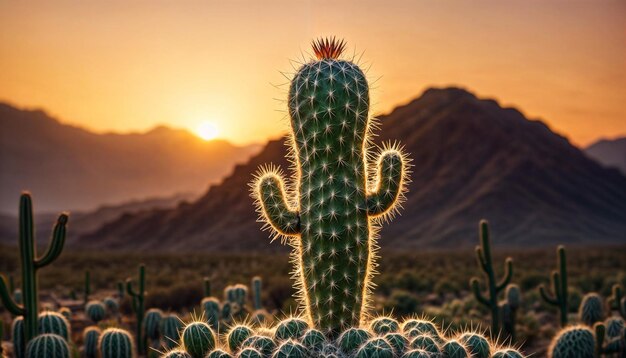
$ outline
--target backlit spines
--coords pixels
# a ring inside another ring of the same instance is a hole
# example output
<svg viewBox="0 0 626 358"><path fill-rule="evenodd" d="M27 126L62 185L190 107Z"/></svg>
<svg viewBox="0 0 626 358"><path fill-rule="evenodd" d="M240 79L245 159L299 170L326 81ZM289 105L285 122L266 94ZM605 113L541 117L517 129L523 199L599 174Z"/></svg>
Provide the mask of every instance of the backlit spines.
<svg viewBox="0 0 626 358"><path fill-rule="evenodd" d="M491 311L492 324L491 329L494 336L498 335L500 331L500 314L498 304L498 294L510 283L513 272L513 261L509 256L505 262L505 270L504 275L500 281L496 281L491 252L491 246L488 223L486 220L481 220L479 225L480 231L480 245L475 248L478 265L484 273L487 280L486 284L488 289L486 297L483 293L482 294L478 278L474 277L470 280L470 285L476 299L482 304L488 307Z"/></svg>
<svg viewBox="0 0 626 358"><path fill-rule="evenodd" d="M161 321L160 329L163 340L164 345L169 348L174 348L177 346L183 326L182 322L178 316L174 314L168 314L163 317Z"/></svg>
<svg viewBox="0 0 626 358"><path fill-rule="evenodd" d="M182 344L187 353L189 353L194 358L202 358L214 348L216 343L215 335L209 326L205 322L195 321L197 322L192 322L186 325L181 335L182 340Z"/></svg>
<svg viewBox="0 0 626 358"><path fill-rule="evenodd" d="M568 283L566 253L565 247L561 245L557 248L557 270L552 272L552 283L553 297L548 293L544 285L539 286L539 291L541 296L546 302L559 308L561 326L564 327L568 324Z"/></svg>
<svg viewBox="0 0 626 358"><path fill-rule="evenodd" d="M278 170L272 166L261 169L253 186L259 212L276 237L286 238L294 248L294 273L307 317L313 325L332 335L336 335L346 328L359 325L366 314L376 246L376 233L379 223L395 213L405 190L408 160L397 145L385 146L376 157L370 152L371 128L369 113L369 88L365 75L355 63L324 55L321 60L304 64L295 75L289 90L288 102L292 133L290 139L296 176L288 185Z"/></svg>
<svg viewBox="0 0 626 358"><path fill-rule="evenodd" d="M590 328L583 326L573 326L564 329L555 337L554 337L548 351L549 358L593 358L595 353L595 336Z"/></svg>
<svg viewBox="0 0 626 358"><path fill-rule="evenodd" d="M54 227L51 241L45 254L39 257L35 256L35 245L32 199L29 193L23 193L20 198L19 221L19 241L22 270L22 304L15 301L12 297L4 276L0 274L0 298L8 311L15 315L24 317L24 345L39 333L37 323L39 309L38 294L37 271L55 261L61 253L65 242L68 214L64 213L59 216Z"/></svg>

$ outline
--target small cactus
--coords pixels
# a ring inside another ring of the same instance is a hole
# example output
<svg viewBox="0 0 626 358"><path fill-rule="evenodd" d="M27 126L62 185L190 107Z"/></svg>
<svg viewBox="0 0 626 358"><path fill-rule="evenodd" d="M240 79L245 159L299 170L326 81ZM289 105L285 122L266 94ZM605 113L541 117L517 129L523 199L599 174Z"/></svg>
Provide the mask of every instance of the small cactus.
<svg viewBox="0 0 626 358"><path fill-rule="evenodd" d="M85 270L84 290L84 304L87 305L89 301L89 297L92 292L91 287L91 279L90 272L88 269L86 272Z"/></svg>
<svg viewBox="0 0 626 358"><path fill-rule="evenodd" d="M437 354L441 353L440 347L433 337L427 334L422 334L414 337L409 344L410 348L423 350L430 353Z"/></svg>
<svg viewBox="0 0 626 358"><path fill-rule="evenodd" d="M239 358L264 358L264 355L258 350L252 347L246 347L239 352L237 356Z"/></svg>
<svg viewBox="0 0 626 358"><path fill-rule="evenodd" d="M578 314L580 322L586 325L591 327L597 322L602 321L604 316L603 300L598 294L594 293L589 293L583 297L583 299L580 305Z"/></svg>
<svg viewBox="0 0 626 358"><path fill-rule="evenodd" d="M152 308L146 312L143 324L144 326L144 333L147 337L149 339L154 341L159 339L160 335L160 324L163 317L163 313L160 309Z"/></svg>
<svg viewBox="0 0 626 358"><path fill-rule="evenodd" d="M568 303L568 295L566 253L565 247L561 245L557 249L558 271L552 271L552 289L554 293L554 297L549 295L544 285L539 286L539 291L542 298L548 303L559 308L561 327L565 327L568 322L568 314L569 310Z"/></svg>
<svg viewBox="0 0 626 358"><path fill-rule="evenodd" d="M370 339L359 348L356 353L355 358L394 358L394 350L390 343L385 339L381 337L376 337Z"/></svg>
<svg viewBox="0 0 626 358"><path fill-rule="evenodd" d="M13 345L14 354L16 358L24 358L25 345L24 328L24 322L23 317L19 316L13 320L11 327L11 337Z"/></svg>
<svg viewBox="0 0 626 358"><path fill-rule="evenodd" d="M34 236L34 228L32 202L31 195L27 193L23 193L20 198L19 221L19 241L21 262L23 303L21 304L12 298L4 276L0 274L0 299L8 311L14 315L24 317L24 344L26 344L39 333L37 324L39 311L37 271L50 264L60 256L64 245L66 234L66 227L68 220L68 215L64 213L59 216L54 228L50 244L46 253L38 258L36 256L36 242Z"/></svg>
<svg viewBox="0 0 626 358"><path fill-rule="evenodd" d="M46 311L39 314L38 320L39 334L55 334L60 336L68 342L71 331L70 325L66 318L59 313L50 311Z"/></svg>
<svg viewBox="0 0 626 358"><path fill-rule="evenodd" d="M367 331L359 328L349 328L340 335L338 339L338 344L343 352L347 354L350 354L355 351L369 339L373 336Z"/></svg>
<svg viewBox="0 0 626 358"><path fill-rule="evenodd" d="M290 339L294 339L296 340L300 339L309 328L308 323L304 320L296 317L292 317L284 320L279 323L276 328L274 337L277 341L281 341Z"/></svg>
<svg viewBox="0 0 626 358"><path fill-rule="evenodd" d="M276 347L276 343L271 338L263 336L257 335L253 335L245 340L242 345L242 350L246 348L253 348L257 350L265 356L270 356Z"/></svg>
<svg viewBox="0 0 626 358"><path fill-rule="evenodd" d="M230 329L227 335L227 343L229 348L231 352L235 352L239 350L244 341L253 335L253 330L249 327L245 325L236 325Z"/></svg>
<svg viewBox="0 0 626 358"><path fill-rule="evenodd" d="M204 277L203 279L204 297L211 297L211 282L209 278L208 277Z"/></svg>
<svg viewBox="0 0 626 358"><path fill-rule="evenodd" d="M494 353L491 357L494 358L524 358L522 354L519 352L513 349L503 349Z"/></svg>
<svg viewBox="0 0 626 358"><path fill-rule="evenodd" d="M370 328L375 334L380 335L384 335L391 332L398 332L400 329L398 322L394 319L390 317L379 317L375 319L370 322Z"/></svg>
<svg viewBox="0 0 626 358"><path fill-rule="evenodd" d="M623 319L626 319L626 297L623 296L622 288L619 284L615 284L612 288L612 294L607 301L610 310L616 310L620 314Z"/></svg>
<svg viewBox="0 0 626 358"><path fill-rule="evenodd" d="M221 312L220 305L219 301L213 297L206 297L202 299L201 303L202 309L203 307L204 316L212 329L218 330Z"/></svg>
<svg viewBox="0 0 626 358"><path fill-rule="evenodd" d="M389 332L382 337L393 347L395 356L401 356L406 350L410 343L408 339L399 333L393 332Z"/></svg>
<svg viewBox="0 0 626 358"><path fill-rule="evenodd" d="M220 349L216 349L212 351L205 357L208 358L231 358L232 356L228 353Z"/></svg>
<svg viewBox="0 0 626 358"><path fill-rule="evenodd" d="M444 357L449 358L470 358L470 354L467 350L465 346L460 342L455 340L450 340L445 343L441 348Z"/></svg>
<svg viewBox="0 0 626 358"><path fill-rule="evenodd" d="M85 307L85 314L93 323L97 324L105 318L106 314L106 309L104 304L98 301L92 300L87 303Z"/></svg>
<svg viewBox="0 0 626 358"><path fill-rule="evenodd" d="M553 338L552 342L548 350L548 354L550 358L593 358L595 353L595 341L594 334L588 327L582 326L573 326L561 330L557 336Z"/></svg>
<svg viewBox="0 0 626 358"><path fill-rule="evenodd" d="M164 342L165 346L169 348L173 348L177 346L177 343L180 337L181 329L182 331L183 326L182 322L179 317L174 314L167 314L161 321L161 325L160 329Z"/></svg>
<svg viewBox="0 0 626 358"><path fill-rule="evenodd" d="M127 331L116 328L109 328L101 333L98 345L100 352L100 358L130 358L134 357L134 348L131 335Z"/></svg>
<svg viewBox="0 0 626 358"><path fill-rule="evenodd" d="M301 341L306 348L310 351L320 351L327 342L325 335L320 331L312 328L306 331L302 337Z"/></svg>
<svg viewBox="0 0 626 358"><path fill-rule="evenodd" d="M47 333L45 334L41 334L32 339L28 344L26 348L26 357L31 358L70 358L70 349L65 339L59 335Z"/></svg>
<svg viewBox="0 0 626 358"><path fill-rule="evenodd" d="M477 333L471 332L467 332L460 335L458 339L466 348L471 357L476 358L491 358L491 347L487 339L482 335Z"/></svg>
<svg viewBox="0 0 626 358"><path fill-rule="evenodd" d="M86 358L97 358L98 354L98 344L99 338L102 332L98 327L92 326L86 328L83 332L83 343L84 347L83 351Z"/></svg>
<svg viewBox="0 0 626 358"><path fill-rule="evenodd" d="M192 322L186 325L181 335L184 349L194 358L204 358L205 355L215 347L216 341L215 336L209 325L204 322L196 321L197 322Z"/></svg>
<svg viewBox="0 0 626 358"><path fill-rule="evenodd" d="M306 347L302 344L296 341L292 340L286 340L278 347L272 355L272 358L306 358L310 357L309 353Z"/></svg>
<svg viewBox="0 0 626 358"><path fill-rule="evenodd" d="M108 311L110 312L110 314L116 315L119 311L119 304L118 300L112 297L106 297L103 301L103 303Z"/></svg>
<svg viewBox="0 0 626 358"><path fill-rule="evenodd" d="M470 280L470 285L476 299L480 303L490 308L492 321L491 328L492 335L498 335L500 331L500 323L498 301L498 294L510 283L513 272L513 259L508 256L505 262L505 271L504 275L500 281L496 281L491 252L491 244L489 234L489 228L487 220L481 220L480 225L480 238L481 242L480 246L476 246L475 250L478 264L484 273L487 279L488 294L486 298L481 291L478 278L474 277Z"/></svg>
<svg viewBox="0 0 626 358"><path fill-rule="evenodd" d="M262 305L262 299L261 295L262 289L262 281L261 277L257 276L256 276L252 279L253 295L253 300L254 302L253 307L256 312L256 310L260 310L263 308Z"/></svg>

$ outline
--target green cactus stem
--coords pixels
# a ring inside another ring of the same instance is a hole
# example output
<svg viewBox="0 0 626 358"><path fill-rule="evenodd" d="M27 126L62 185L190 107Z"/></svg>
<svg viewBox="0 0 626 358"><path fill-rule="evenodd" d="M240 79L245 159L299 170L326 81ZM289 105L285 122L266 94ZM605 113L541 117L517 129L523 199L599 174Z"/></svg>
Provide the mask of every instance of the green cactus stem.
<svg viewBox="0 0 626 358"><path fill-rule="evenodd" d="M92 292L91 289L91 283L90 272L88 269L86 272L85 270L84 290L84 304L86 305L89 301L89 297Z"/></svg>
<svg viewBox="0 0 626 358"><path fill-rule="evenodd" d="M145 267L143 264L139 266L138 287L136 291L133 287L133 281L129 277L126 282L126 289L128 294L132 300L132 308L136 315L136 338L135 336L138 352L142 355L146 353L147 342L147 338L145 334L143 334L143 321L145 313Z"/></svg>
<svg viewBox="0 0 626 358"><path fill-rule="evenodd" d="M181 331L183 327L183 324L179 317L174 314L167 314L162 320L160 329L162 334L163 340L166 347L171 349L177 346Z"/></svg>
<svg viewBox="0 0 626 358"><path fill-rule="evenodd" d="M481 291L478 278L474 277L470 280L470 285L475 296L478 302L490 308L492 321L491 328L492 335L498 335L500 331L500 324L498 300L498 294L505 289L511 280L513 272L513 258L507 257L505 263L505 270L504 277L498 282L496 282L495 273L493 267L489 229L487 220L481 220L479 226L481 245L475 248L477 260L479 266L485 274L487 281L488 292L486 298Z"/></svg>
<svg viewBox="0 0 626 358"><path fill-rule="evenodd" d="M344 41L318 40L313 46L317 60L306 63L295 74L289 90L288 103L291 126L292 161L298 173L288 186L279 170L271 166L261 169L252 187L258 210L268 227L272 229L274 238L284 238L294 247L293 260L297 266L294 275L306 316L312 324L332 337L349 327L358 326L366 315L370 297L371 281L375 265L376 234L381 222L395 215L403 198L407 177L408 161L397 145L385 146L375 158L371 150L371 131L375 126L369 116L369 87L364 73L356 64L339 58L345 46Z"/></svg>
<svg viewBox="0 0 626 358"><path fill-rule="evenodd" d="M609 309L617 311L621 316L622 318L626 320L626 299L623 295L622 287L618 284L615 284L612 288L612 294L607 301Z"/></svg>
<svg viewBox="0 0 626 358"><path fill-rule="evenodd" d="M24 322L23 317L19 316L14 319L11 326L11 336L15 358L24 358L25 345L24 328Z"/></svg>
<svg viewBox="0 0 626 358"><path fill-rule="evenodd" d="M98 341L100 336L102 332L97 326L91 326L86 328L83 332L83 344L84 346L83 351L86 358L97 358L98 354Z"/></svg>
<svg viewBox="0 0 626 358"><path fill-rule="evenodd" d="M521 294L519 286L515 284L509 284L505 291L505 300L500 304L501 310L502 327L505 334L509 338L510 343L514 343L516 340L516 325L517 311L521 304Z"/></svg>
<svg viewBox="0 0 626 358"><path fill-rule="evenodd" d="M117 294L120 301L124 299L125 293L125 287L124 282L120 281L118 282L117 283Z"/></svg>
<svg viewBox="0 0 626 358"><path fill-rule="evenodd" d="M116 328L109 328L102 332L98 345L100 352L100 358L134 358L134 350L131 334L124 330Z"/></svg>
<svg viewBox="0 0 626 358"><path fill-rule="evenodd" d="M32 339L28 344L26 350L26 357L31 358L70 358L70 349L68 343L61 337L55 334L41 334Z"/></svg>
<svg viewBox="0 0 626 358"><path fill-rule="evenodd" d="M20 200L19 225L19 241L22 270L22 287L23 303L19 304L12 299L5 277L0 274L0 297L4 305L11 314L24 317L24 344L26 344L38 334L38 326L37 322L39 309L38 298L38 284L37 271L50 264L60 256L65 242L68 214L64 213L59 216L54 228L50 244L45 254L37 259L36 254L36 242L34 236L34 229L32 203L31 195L27 193L22 193Z"/></svg>
<svg viewBox="0 0 626 358"><path fill-rule="evenodd" d="M602 298L596 293L589 293L584 296L579 308L578 317L580 322L585 324L590 327L604 319L604 307Z"/></svg>
<svg viewBox="0 0 626 358"><path fill-rule="evenodd" d="M564 246L560 245L557 250L558 271L552 271L552 288L554 295L550 297L544 285L539 286L539 291L542 298L549 304L558 307L560 314L561 327L565 327L568 322L568 313L569 309L568 304L567 266L566 259L566 251Z"/></svg>
<svg viewBox="0 0 626 358"><path fill-rule="evenodd" d="M204 277L203 279L204 297L211 297L211 281L208 277Z"/></svg>
<svg viewBox="0 0 626 358"><path fill-rule="evenodd" d="M255 311L263 309L262 304L262 300L261 296L262 288L262 281L261 277L257 276L255 276L252 280L253 295L254 305L254 309Z"/></svg>

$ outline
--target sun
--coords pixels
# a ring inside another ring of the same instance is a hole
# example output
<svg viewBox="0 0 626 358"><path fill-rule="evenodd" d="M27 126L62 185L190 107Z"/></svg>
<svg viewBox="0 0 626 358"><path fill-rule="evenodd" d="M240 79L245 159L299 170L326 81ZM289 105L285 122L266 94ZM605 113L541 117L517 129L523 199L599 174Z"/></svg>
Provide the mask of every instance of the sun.
<svg viewBox="0 0 626 358"><path fill-rule="evenodd" d="M202 121L196 129L196 134L202 139L207 141L212 140L218 137L219 133L219 129L214 122L206 121Z"/></svg>

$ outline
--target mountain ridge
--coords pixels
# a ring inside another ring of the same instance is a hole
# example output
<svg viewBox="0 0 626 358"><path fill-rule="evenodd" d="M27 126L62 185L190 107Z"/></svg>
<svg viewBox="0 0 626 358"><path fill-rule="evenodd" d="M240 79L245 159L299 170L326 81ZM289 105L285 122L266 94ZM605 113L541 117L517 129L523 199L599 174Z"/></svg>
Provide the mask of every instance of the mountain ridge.
<svg viewBox="0 0 626 358"><path fill-rule="evenodd" d="M398 141L405 147L414 164L411 183L404 209L392 222L383 226L379 243L383 249L406 249L468 247L475 245L478 220L482 218L490 219L495 245L513 247L597 242L609 244L619 242L626 231L626 178L617 171L604 168L586 156L564 137L554 133L542 121L526 119L518 109L501 107L495 100L478 98L468 91L458 88L428 89L418 98L380 117L381 128L374 142ZM247 185L260 165L277 164L288 173L287 150L282 140L273 140L258 154L244 164L237 165L221 184L213 186L195 202L183 204L175 209L162 209L124 216L92 233L82 236L76 246L91 248L173 250L180 251L205 250L215 251L286 250L278 244L268 245L268 233L261 232L252 201L247 192Z"/></svg>

